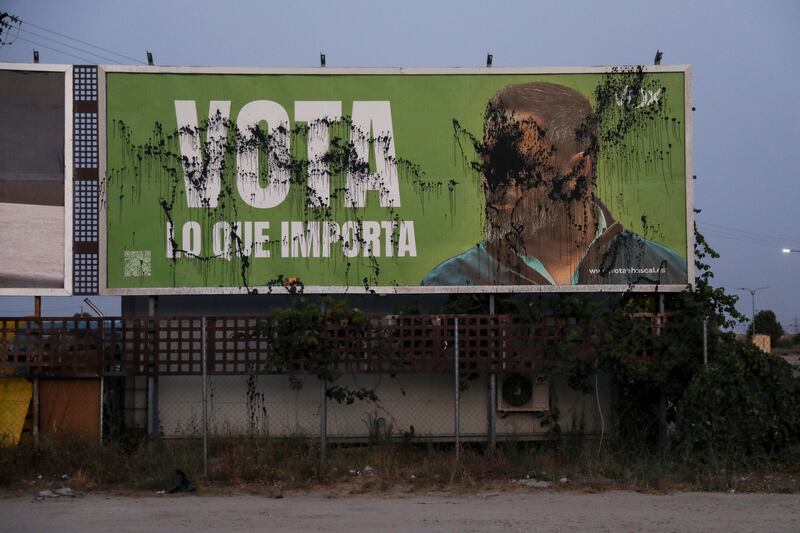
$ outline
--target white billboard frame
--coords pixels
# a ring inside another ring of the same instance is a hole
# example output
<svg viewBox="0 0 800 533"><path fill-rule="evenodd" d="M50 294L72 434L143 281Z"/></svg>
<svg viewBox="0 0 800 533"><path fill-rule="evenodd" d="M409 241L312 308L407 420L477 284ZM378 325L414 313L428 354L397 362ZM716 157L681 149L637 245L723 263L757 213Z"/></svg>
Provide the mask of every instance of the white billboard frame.
<svg viewBox="0 0 800 533"><path fill-rule="evenodd" d="M255 290L260 294L282 294L298 292L305 294L437 294L481 293L492 294L525 293L622 293L626 292L669 293L682 292L695 289L694 236L693 142L691 83L691 65L628 66L554 67L520 68L514 67L384 68L338 68L316 67L294 68L154 66L98 65L98 110L100 197L99 222L99 294L107 296L209 295L248 294ZM251 75L255 74L276 75L314 75L325 76L348 75L441 75L586 74L612 74L620 68L641 68L646 73L684 73L685 188L687 261L688 284L647 284L547 285L500 285L488 286L466 285L431 286L371 286L366 288L362 285L336 286L317 286L189 287L107 288L107 254L106 181L107 159L106 128L106 73L203 74Z"/></svg>
<svg viewBox="0 0 800 533"><path fill-rule="evenodd" d="M64 72L64 191L64 288L0 288L0 296L71 296L73 292L73 145L73 65L60 64L14 63L0 62L0 70L9 71Z"/></svg>

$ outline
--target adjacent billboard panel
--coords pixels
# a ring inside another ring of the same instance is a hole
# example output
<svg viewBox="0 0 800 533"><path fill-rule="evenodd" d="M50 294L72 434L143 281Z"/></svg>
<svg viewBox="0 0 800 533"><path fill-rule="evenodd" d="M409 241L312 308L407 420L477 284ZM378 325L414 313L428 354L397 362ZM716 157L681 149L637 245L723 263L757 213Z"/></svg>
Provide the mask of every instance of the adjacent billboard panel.
<svg viewBox="0 0 800 533"><path fill-rule="evenodd" d="M684 290L693 283L689 67L534 69L342 69L268 70L106 67L100 105L105 131L105 173L101 279L104 294L208 293L286 290L312 292L455 292Z"/></svg>
<svg viewBox="0 0 800 533"><path fill-rule="evenodd" d="M24 65L2 63L0 67L0 192L0 295L66 295L71 291L71 154L72 67L56 65Z"/></svg>

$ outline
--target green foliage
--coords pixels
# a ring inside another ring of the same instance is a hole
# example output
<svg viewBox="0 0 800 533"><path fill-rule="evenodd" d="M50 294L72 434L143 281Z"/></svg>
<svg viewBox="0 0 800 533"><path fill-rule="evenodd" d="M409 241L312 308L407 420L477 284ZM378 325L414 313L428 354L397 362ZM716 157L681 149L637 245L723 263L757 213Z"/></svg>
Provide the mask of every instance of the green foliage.
<svg viewBox="0 0 800 533"><path fill-rule="evenodd" d="M409 299L403 303L394 305L394 313L400 315L418 315L422 314L422 305L418 296L414 296Z"/></svg>
<svg viewBox="0 0 800 533"><path fill-rule="evenodd" d="M442 313L455 314L488 314L490 307L490 295L485 293L481 294L463 294L457 293L449 295L448 299L441 310ZM495 312L498 314L513 313L517 311L517 306L509 294L497 294L495 297Z"/></svg>
<svg viewBox="0 0 800 533"><path fill-rule="evenodd" d="M789 334L781 337L776 343L771 346L774 348L778 348L790 353L796 351L796 347L800 344L800 335L796 334Z"/></svg>
<svg viewBox="0 0 800 533"><path fill-rule="evenodd" d="M655 450L659 434L659 410L666 408L667 421L674 424L676 450L688 460L724 464L756 457L774 457L800 450L800 402L800 387L783 361L737 342L730 329L745 318L734 308L738 298L710 285L713 275L707 260L720 257L695 230L697 279L694 291L665 295L669 319L659 330L651 329L649 319L636 318L635 313L657 310L657 300L651 295L630 293L618 300L601 301L582 295L569 294L553 298L530 300L520 313L534 325L541 317L543 307L559 318L560 339L548 348L546 371L550 376L565 376L573 388L587 392L593 391L593 376L597 371L612 376L615 390L616 435L627 449ZM707 325L708 367L703 364L703 322Z"/></svg>
<svg viewBox="0 0 800 533"><path fill-rule="evenodd" d="M744 460L768 458L782 458L800 450L800 381L793 377L791 366L781 358L764 353L749 344L731 343L727 352L707 367L696 373L689 383L678 409L677 451L684 453L687 458L718 464Z"/></svg>
<svg viewBox="0 0 800 533"><path fill-rule="evenodd" d="M327 389L326 393L328 397L340 403L344 403L348 405L353 404L356 400L361 401L366 401L377 402L378 398L377 395L373 389L361 388L354 389L347 387L336 385L330 385Z"/></svg>
<svg viewBox="0 0 800 533"><path fill-rule="evenodd" d="M756 333L761 334L769 335L772 345L773 346L777 345L781 338L784 334L784 330L781 324L772 310L762 310L755 314L754 320ZM752 324L748 326L747 333L750 338L753 334L753 326Z"/></svg>
<svg viewBox="0 0 800 533"><path fill-rule="evenodd" d="M302 300L293 307L276 309L256 327L256 337L267 340L268 358L265 370L269 372L288 372L307 373L315 376L327 385L326 393L328 397L340 403L352 404L357 400L378 401L374 390L363 388L354 388L333 384L341 377L340 362L340 353L331 349L331 343L327 342L328 326L334 326L365 334L371 327L369 317L358 309L349 308L346 301L325 298L322 305ZM294 388L300 388L302 383L290 375L290 382Z"/></svg>

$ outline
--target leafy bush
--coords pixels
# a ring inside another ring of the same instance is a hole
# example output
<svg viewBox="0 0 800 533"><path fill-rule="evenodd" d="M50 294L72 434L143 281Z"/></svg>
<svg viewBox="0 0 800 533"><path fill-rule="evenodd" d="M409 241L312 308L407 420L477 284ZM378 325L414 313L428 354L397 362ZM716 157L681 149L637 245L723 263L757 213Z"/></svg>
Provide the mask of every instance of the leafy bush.
<svg viewBox="0 0 800 533"><path fill-rule="evenodd" d="M326 298L322 306L302 301L292 307L275 309L269 317L260 322L255 333L256 337L267 341L269 357L266 367L267 372L307 373L315 376L327 385L326 396L340 403L352 404L357 400L377 401L377 396L372 389L343 386L334 384L341 376L340 360L341 354L331 348L331 343L327 342L328 329L329 325L365 333L372 327L369 317L358 309L349 308L346 301ZM302 383L290 375L290 382L294 388L300 388Z"/></svg>
<svg viewBox="0 0 800 533"><path fill-rule="evenodd" d="M678 406L678 427L676 451L684 454L687 459L720 464L770 458L784 458L800 451L800 381L793 378L791 366L782 359L762 352L752 346L739 343L729 343L726 347L728 351L713 363L695 374Z"/></svg>

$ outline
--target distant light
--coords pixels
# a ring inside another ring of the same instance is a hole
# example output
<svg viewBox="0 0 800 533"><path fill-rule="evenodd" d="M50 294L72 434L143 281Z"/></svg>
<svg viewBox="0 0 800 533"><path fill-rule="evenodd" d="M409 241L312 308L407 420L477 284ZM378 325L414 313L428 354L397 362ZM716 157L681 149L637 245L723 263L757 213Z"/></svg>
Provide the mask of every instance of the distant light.
<svg viewBox="0 0 800 533"><path fill-rule="evenodd" d="M791 251L791 249L787 248L783 248L782 251L784 253L790 253Z"/></svg>

